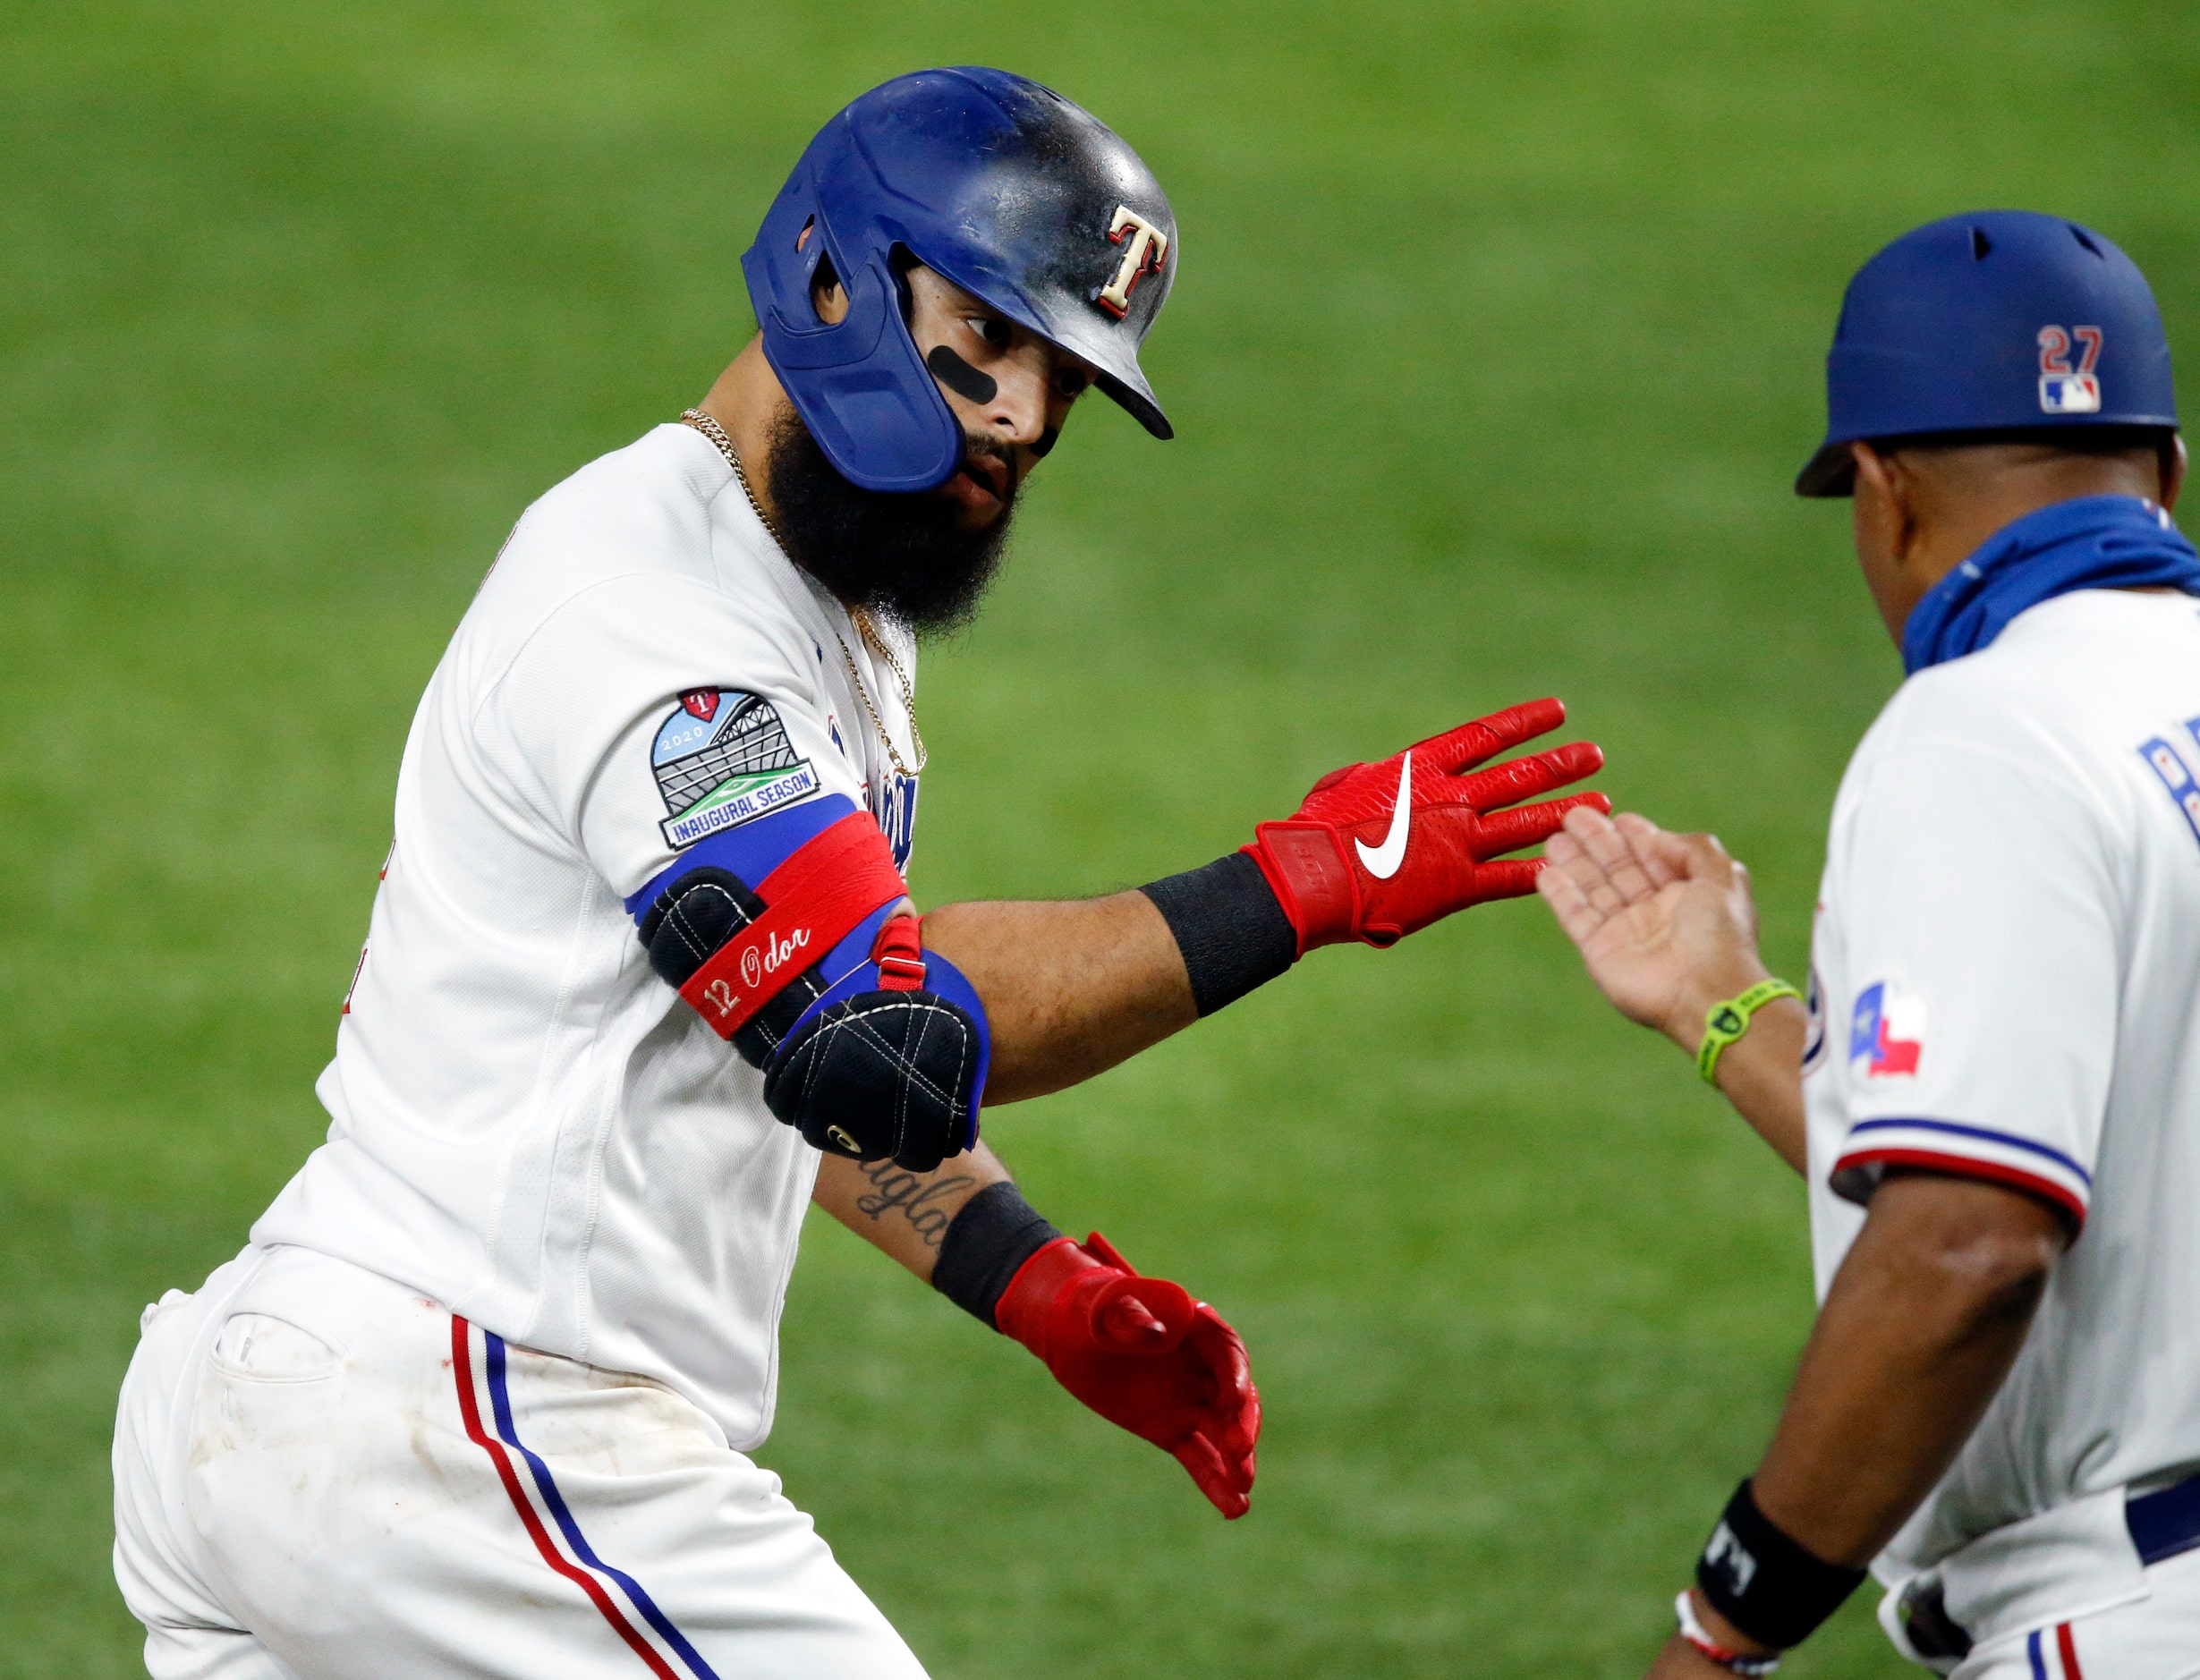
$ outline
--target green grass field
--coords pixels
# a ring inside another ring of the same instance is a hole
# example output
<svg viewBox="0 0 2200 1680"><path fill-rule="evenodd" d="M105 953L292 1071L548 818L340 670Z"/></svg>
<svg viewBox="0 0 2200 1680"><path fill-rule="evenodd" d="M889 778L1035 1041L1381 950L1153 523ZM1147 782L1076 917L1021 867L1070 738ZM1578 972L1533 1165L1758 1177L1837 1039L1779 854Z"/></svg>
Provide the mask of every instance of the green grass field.
<svg viewBox="0 0 2200 1680"><path fill-rule="evenodd" d="M1181 436L1164 447L1095 406L1035 483L1011 570L978 627L929 656L921 712L932 749L913 879L921 898L1080 893L1133 883L1218 855L1324 770L1520 698L1558 692L1612 760L1602 786L1672 825L1713 827L1755 867L1775 965L1802 970L1822 825L1846 752L1899 674L1850 571L1845 512L1787 495L1820 424L1820 360L1848 272L1904 226L1966 207L2031 205L2091 221L2150 270L2186 366L2200 366L2200 29L2168 0L1440 4L817 5L12 3L0 7L0 1671L73 1678L137 1673L137 1638L108 1578L106 1437L140 1305L220 1261L321 1133L312 1092L366 921L401 742L419 690L510 522L542 488L695 399L750 329L735 259L811 130L862 88L923 63L993 61L1048 80L1125 131L1169 186L1183 233L1181 278L1146 359ZM1036 1203L1210 1296L1247 1336L1269 1410L1254 1514L1225 1527L1167 1460L1077 1409L1037 1367L836 1227L812 1226L793 1289L778 1430L761 1454L939 1676L1625 1676L1648 1656L1695 1544L1765 1436L1811 1312L1800 1191L1668 1051L1604 1010L1539 905L1487 908L1387 953L1338 950L1092 1086L988 1121ZM1791 1665L1799 1680L1897 1672L1860 1599Z"/></svg>

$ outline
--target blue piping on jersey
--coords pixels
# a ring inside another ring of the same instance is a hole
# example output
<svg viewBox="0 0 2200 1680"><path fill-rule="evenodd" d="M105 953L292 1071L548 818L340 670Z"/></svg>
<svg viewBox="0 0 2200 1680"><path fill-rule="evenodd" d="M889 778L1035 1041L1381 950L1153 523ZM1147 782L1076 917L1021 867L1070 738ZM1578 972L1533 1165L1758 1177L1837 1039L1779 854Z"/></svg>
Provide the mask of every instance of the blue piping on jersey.
<svg viewBox="0 0 2200 1680"><path fill-rule="evenodd" d="M1970 1137L2031 1152L2058 1164L2076 1175L2090 1192L2093 1182L2089 1173L2068 1155L2035 1141L1973 1125L1919 1118L1888 1118L1861 1121L1850 1127L1850 1138L1862 1132L1882 1129L1907 1128L1927 1130Z"/></svg>

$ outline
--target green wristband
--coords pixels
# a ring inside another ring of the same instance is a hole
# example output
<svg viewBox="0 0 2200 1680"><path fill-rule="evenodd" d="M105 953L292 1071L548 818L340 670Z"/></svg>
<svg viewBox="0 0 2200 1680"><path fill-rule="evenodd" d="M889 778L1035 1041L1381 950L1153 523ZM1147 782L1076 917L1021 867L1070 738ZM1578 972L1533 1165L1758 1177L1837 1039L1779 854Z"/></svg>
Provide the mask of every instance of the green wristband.
<svg viewBox="0 0 2200 1680"><path fill-rule="evenodd" d="M1802 998L1802 994L1791 983L1780 979L1769 979L1752 987L1734 997L1716 1005L1707 1012L1704 1033L1696 1057L1698 1072L1706 1083L1716 1086L1716 1066L1724 1049L1745 1034L1755 1012L1778 997Z"/></svg>

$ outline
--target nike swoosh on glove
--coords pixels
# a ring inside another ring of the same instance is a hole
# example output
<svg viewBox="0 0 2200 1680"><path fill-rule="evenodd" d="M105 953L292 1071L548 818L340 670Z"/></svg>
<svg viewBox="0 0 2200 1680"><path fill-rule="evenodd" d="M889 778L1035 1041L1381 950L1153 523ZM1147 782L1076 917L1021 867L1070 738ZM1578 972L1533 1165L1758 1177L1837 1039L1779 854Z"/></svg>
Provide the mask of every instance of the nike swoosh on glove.
<svg viewBox="0 0 2200 1680"><path fill-rule="evenodd" d="M1355 938L1380 947L1473 904L1530 894L1543 860L1501 860L1501 854L1539 843L1558 830L1567 809L1586 804L1609 813L1610 800L1593 792L1525 806L1518 804L1595 772L1604 760L1594 743L1576 742L1478 770L1487 760L1563 723L1566 710L1559 700L1544 698L1465 724L1380 762L1349 766L1321 777L1290 819L1257 825L1255 842L1242 849L1254 859L1298 936L1298 953Z"/></svg>
<svg viewBox="0 0 2200 1680"><path fill-rule="evenodd" d="M1030 1348L1069 1392L1098 1414L1172 1454L1225 1519L1244 1515L1255 1473L1254 1450L1261 1426L1260 1403L1243 1340L1217 1313L1171 1281L1141 1277L1099 1233L1081 1245L1061 1236L1032 1254L1017 1271L994 1309L997 1327Z"/></svg>

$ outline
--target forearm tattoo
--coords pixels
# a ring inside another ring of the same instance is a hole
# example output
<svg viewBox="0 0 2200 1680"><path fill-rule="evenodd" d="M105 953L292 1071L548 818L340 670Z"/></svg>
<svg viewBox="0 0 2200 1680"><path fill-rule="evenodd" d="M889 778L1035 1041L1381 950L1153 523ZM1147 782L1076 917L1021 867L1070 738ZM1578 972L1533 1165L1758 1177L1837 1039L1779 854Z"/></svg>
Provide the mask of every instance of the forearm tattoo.
<svg viewBox="0 0 2200 1680"><path fill-rule="evenodd" d="M866 1164L860 1170L874 1188L856 1200L855 1209L879 1223L897 1213L906 1219L927 1247L939 1249L956 1210L940 1205L979 1183L973 1175L961 1173L940 1175L920 1175L899 1167L889 1158Z"/></svg>

